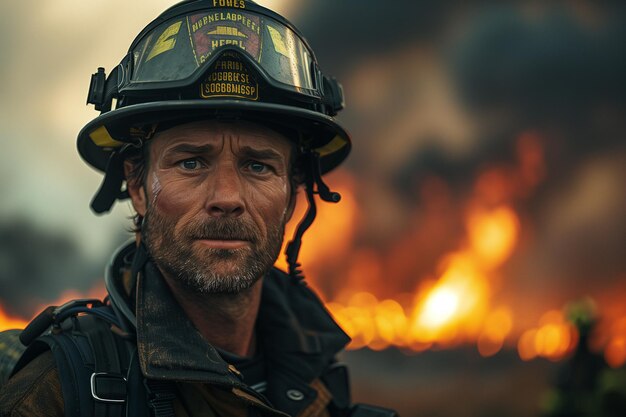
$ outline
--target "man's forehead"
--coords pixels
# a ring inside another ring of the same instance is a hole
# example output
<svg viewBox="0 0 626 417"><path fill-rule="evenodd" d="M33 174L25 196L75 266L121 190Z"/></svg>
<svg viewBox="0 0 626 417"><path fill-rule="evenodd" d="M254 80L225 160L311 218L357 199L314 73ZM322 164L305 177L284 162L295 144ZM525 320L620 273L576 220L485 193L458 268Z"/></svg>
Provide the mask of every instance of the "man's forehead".
<svg viewBox="0 0 626 417"><path fill-rule="evenodd" d="M161 132L157 132L151 141L152 150L159 153L173 149L181 143L200 146L209 145L214 148L221 148L228 141L230 146L240 147L273 149L288 156L293 145L284 135L263 125L245 121L235 121L229 122L212 120L210 121L197 121L178 125Z"/></svg>

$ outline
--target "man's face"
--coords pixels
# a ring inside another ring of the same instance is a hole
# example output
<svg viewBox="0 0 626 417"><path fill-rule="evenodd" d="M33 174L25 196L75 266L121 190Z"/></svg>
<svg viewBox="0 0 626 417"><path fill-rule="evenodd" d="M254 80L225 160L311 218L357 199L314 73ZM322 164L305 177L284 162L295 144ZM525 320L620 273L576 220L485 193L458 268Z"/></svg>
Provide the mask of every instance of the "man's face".
<svg viewBox="0 0 626 417"><path fill-rule="evenodd" d="M165 275L198 292L209 293L237 293L252 286L274 263L279 253L283 238L285 223L291 215L289 169L292 146L285 137L267 128L251 123L223 123L212 121L203 121L180 125L159 133L151 140L147 176L144 184L129 185L129 191L137 213L144 216L142 237L153 259Z"/></svg>

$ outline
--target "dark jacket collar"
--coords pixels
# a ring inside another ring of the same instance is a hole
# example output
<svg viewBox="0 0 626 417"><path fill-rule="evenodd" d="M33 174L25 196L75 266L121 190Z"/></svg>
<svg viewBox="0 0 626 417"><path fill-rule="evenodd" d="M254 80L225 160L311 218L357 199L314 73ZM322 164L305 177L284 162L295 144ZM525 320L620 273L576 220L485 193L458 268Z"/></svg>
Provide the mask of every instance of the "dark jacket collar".
<svg viewBox="0 0 626 417"><path fill-rule="evenodd" d="M152 262L148 261L138 276L137 283L136 309L137 321L137 341L140 364L144 375L153 379L163 379L183 381L203 381L234 385L237 381L213 346L206 342L187 317L175 300L157 268Z"/></svg>
<svg viewBox="0 0 626 417"><path fill-rule="evenodd" d="M336 324L315 294L301 281L294 280L280 270L272 269L264 278L261 304L257 324L257 336L261 344L270 372L306 383L318 378L333 360L336 354L349 342L349 338ZM185 381L208 382L226 385L241 385L238 377L229 370L229 366L195 328L174 299L161 274L149 257L145 257L142 265L133 265L138 272L136 290L137 344L142 371L148 378ZM146 249L140 246L139 255Z"/></svg>
<svg viewBox="0 0 626 417"><path fill-rule="evenodd" d="M334 321L317 296L307 287L305 282L293 279L278 269L272 269L264 279L261 306L257 323L258 334L269 362L268 366L287 370L305 381L310 382L321 374L333 360L335 356L350 340Z"/></svg>

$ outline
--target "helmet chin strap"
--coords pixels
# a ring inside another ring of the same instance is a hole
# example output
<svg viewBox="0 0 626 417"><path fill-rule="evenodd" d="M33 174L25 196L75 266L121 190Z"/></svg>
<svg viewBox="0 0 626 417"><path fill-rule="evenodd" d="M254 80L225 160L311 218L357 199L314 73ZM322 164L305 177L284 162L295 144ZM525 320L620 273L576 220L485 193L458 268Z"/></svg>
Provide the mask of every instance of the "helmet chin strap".
<svg viewBox="0 0 626 417"><path fill-rule="evenodd" d="M121 190L124 179L123 169L124 159L122 152L113 152L109 159L101 186L95 195L91 203L91 207L94 212L98 214L101 214L109 211L117 199L123 198L125 192Z"/></svg>
<svg viewBox="0 0 626 417"><path fill-rule="evenodd" d="M153 133L154 133L154 127L149 136L145 136L144 139L136 138L134 142L129 144L124 145L121 149L113 152L109 158L105 171L103 180L99 189L94 196L90 205L93 211L97 214L109 212L116 201L124 199L129 197L128 191L122 188L125 180L124 171L124 163L126 156L125 152L132 147L139 148L143 147L144 141L150 138Z"/></svg>
<svg viewBox="0 0 626 417"><path fill-rule="evenodd" d="M331 191L321 178L319 156L316 152L309 152L303 156L306 165L305 178L305 191L308 203L308 209L305 215L298 225L293 237L287 246L285 253L287 258L289 275L295 279L300 281L304 279L303 274L297 261L302 242L302 237L305 232L311 225L316 217L317 211L314 194L318 194L323 201L337 203L342 199L339 193ZM317 190L314 189L317 185Z"/></svg>

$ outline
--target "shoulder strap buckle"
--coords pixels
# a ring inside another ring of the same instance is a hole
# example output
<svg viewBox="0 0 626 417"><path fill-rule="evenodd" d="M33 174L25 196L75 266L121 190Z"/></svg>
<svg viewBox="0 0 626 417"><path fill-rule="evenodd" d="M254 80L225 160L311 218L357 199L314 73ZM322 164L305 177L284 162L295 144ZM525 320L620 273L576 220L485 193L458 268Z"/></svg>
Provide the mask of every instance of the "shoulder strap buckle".
<svg viewBox="0 0 626 417"><path fill-rule="evenodd" d="M127 391L126 378L122 375L107 373L93 373L90 380L91 388L91 395L95 400L106 403L126 403Z"/></svg>

